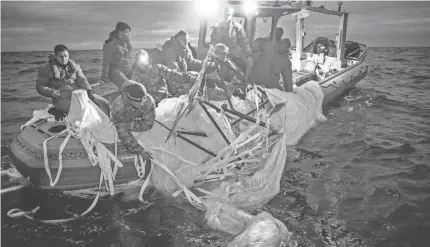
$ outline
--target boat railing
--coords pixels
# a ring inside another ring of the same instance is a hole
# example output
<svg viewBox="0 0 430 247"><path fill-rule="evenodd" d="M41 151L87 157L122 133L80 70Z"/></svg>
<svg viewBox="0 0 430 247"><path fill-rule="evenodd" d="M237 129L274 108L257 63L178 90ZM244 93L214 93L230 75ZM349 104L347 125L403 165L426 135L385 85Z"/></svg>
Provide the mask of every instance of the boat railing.
<svg viewBox="0 0 430 247"><path fill-rule="evenodd" d="M273 1L254 1L260 6L272 6L277 7L284 6L303 5L302 1L297 1L291 0L287 1L275 0ZM243 1L237 0L229 0L228 3L228 4L233 5L241 5L245 2L242 0Z"/></svg>

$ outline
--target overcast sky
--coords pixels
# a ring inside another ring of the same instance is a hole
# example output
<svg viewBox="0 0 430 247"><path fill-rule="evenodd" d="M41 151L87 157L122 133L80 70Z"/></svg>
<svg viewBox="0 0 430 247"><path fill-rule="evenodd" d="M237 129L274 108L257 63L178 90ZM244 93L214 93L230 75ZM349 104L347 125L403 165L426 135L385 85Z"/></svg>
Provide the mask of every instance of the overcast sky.
<svg viewBox="0 0 430 247"><path fill-rule="evenodd" d="M130 24L132 28L132 40L135 47L144 48L151 48L162 43L176 32L182 29L190 33L192 38L197 38L199 23L199 17L196 11L196 3L189 1L146 1L118 2L107 1L85 2L80 1L76 2L69 1L43 2L1 1L1 51L41 51L52 50L54 45L61 43L74 50L100 49L109 32L113 30L117 21L124 21ZM430 46L430 2L400 2L386 1L380 2L344 1L343 8L350 13L348 32L348 40L355 40L371 46L401 47L410 46ZM318 14L313 14L305 23L308 34L307 38L319 36L333 36L338 28L338 18L334 17L327 18ZM314 6L325 5L326 8L336 9L337 2L330 1L314 2ZM292 23L289 16L284 23ZM295 37L291 28L289 37Z"/></svg>

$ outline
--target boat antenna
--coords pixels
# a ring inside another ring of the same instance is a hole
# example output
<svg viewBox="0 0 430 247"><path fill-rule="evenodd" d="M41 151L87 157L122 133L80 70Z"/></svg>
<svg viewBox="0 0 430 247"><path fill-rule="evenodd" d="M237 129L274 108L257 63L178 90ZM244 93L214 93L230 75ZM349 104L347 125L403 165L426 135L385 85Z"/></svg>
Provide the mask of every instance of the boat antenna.
<svg viewBox="0 0 430 247"><path fill-rule="evenodd" d="M338 1L338 11L341 11L341 8L343 4L343 1Z"/></svg>

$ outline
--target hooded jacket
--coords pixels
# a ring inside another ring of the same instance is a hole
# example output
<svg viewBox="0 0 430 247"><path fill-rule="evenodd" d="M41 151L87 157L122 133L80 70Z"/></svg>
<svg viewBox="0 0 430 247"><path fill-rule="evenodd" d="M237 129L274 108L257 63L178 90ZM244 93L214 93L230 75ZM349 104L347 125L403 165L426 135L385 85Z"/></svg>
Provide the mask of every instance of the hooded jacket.
<svg viewBox="0 0 430 247"><path fill-rule="evenodd" d="M126 74L131 70L131 61L130 63L132 46L129 41L123 41L118 38L117 30L116 32L115 30L110 33L108 38L105 42L103 46L103 55L102 72L101 79L105 81L109 78L112 69L116 69Z"/></svg>

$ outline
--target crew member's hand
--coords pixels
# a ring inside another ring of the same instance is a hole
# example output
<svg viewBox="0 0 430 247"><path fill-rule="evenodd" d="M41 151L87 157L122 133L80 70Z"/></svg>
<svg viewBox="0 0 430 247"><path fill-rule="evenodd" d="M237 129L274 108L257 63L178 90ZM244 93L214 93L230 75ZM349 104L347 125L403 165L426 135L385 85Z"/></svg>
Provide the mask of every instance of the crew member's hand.
<svg viewBox="0 0 430 247"><path fill-rule="evenodd" d="M152 155L148 152L146 151L142 151L141 154L142 157L145 161L149 159L152 159Z"/></svg>
<svg viewBox="0 0 430 247"><path fill-rule="evenodd" d="M60 97L60 92L57 90L53 90L52 93L52 98L55 98L53 99Z"/></svg>
<svg viewBox="0 0 430 247"><path fill-rule="evenodd" d="M190 82L192 82L196 81L199 75L199 73L194 71L190 71L186 73L189 78Z"/></svg>
<svg viewBox="0 0 430 247"><path fill-rule="evenodd" d="M103 84L107 83L107 80L100 79L100 81L99 79L97 83L99 84Z"/></svg>
<svg viewBox="0 0 430 247"><path fill-rule="evenodd" d="M251 73L251 72L253 65L253 61L251 57L252 56L248 56L246 59L246 71L245 75L247 78L247 80L249 80Z"/></svg>
<svg viewBox="0 0 430 247"><path fill-rule="evenodd" d="M235 90L235 86L233 84L226 82L225 83L225 88L227 96L227 97L231 97L233 94Z"/></svg>
<svg viewBox="0 0 430 247"><path fill-rule="evenodd" d="M178 87L177 87L175 82L168 82L167 84L168 88L168 92L173 96L175 96L178 92Z"/></svg>

